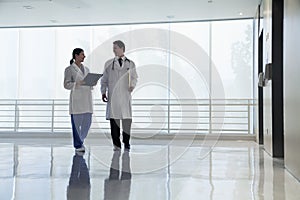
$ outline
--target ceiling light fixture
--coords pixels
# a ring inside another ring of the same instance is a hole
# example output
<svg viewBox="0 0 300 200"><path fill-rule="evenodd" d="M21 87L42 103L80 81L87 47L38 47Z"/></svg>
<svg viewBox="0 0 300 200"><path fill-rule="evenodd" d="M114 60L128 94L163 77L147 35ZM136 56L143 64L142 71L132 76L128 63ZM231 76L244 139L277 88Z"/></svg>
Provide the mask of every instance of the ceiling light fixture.
<svg viewBox="0 0 300 200"><path fill-rule="evenodd" d="M244 14L241 12L238 14L241 16Z"/></svg>
<svg viewBox="0 0 300 200"><path fill-rule="evenodd" d="M26 5L22 7L25 9L32 9L35 8L29 5Z"/></svg>
<svg viewBox="0 0 300 200"><path fill-rule="evenodd" d="M49 21L53 23L58 23L58 21L54 19L53 19Z"/></svg>
<svg viewBox="0 0 300 200"><path fill-rule="evenodd" d="M174 17L174 15L170 15L166 16L168 19L173 19Z"/></svg>

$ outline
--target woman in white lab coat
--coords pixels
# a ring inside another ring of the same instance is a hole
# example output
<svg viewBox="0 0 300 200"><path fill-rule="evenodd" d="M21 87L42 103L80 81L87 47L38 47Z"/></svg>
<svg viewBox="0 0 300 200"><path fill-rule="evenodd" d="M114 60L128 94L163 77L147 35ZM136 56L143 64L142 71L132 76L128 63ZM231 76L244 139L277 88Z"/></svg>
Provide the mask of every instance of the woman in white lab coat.
<svg viewBox="0 0 300 200"><path fill-rule="evenodd" d="M84 142L90 128L92 119L93 108L92 91L91 93L92 87L84 85L83 79L89 72L89 68L83 65L82 63L85 57L83 49L77 48L73 50L72 57L70 64L65 70L64 77L64 88L72 91L70 92L69 107L69 113L71 116L72 129L73 137L73 144L76 151L83 152L85 151Z"/></svg>
<svg viewBox="0 0 300 200"><path fill-rule="evenodd" d="M132 107L131 103L132 99L131 93L136 85L138 76L136 70L135 63L131 60L124 56L125 46L123 42L118 40L113 43L113 51L116 57L109 60L105 63L103 75L101 79L101 86L102 100L107 103L106 115L106 119L110 121L111 130L111 134L114 146L114 150L118 150L121 148L120 135L120 120L122 120L123 138L123 142L126 150L130 149L129 139L130 141L130 132L132 120Z"/></svg>

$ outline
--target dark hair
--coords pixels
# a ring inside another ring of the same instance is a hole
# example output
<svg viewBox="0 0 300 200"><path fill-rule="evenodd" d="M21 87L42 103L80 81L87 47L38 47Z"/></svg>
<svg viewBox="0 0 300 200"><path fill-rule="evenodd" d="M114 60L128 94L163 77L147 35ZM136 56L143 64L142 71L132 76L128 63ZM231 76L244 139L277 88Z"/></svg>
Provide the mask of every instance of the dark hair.
<svg viewBox="0 0 300 200"><path fill-rule="evenodd" d="M117 40L113 42L113 44L118 46L119 48L123 48L124 53L125 51L125 45L121 40Z"/></svg>
<svg viewBox="0 0 300 200"><path fill-rule="evenodd" d="M79 48L75 48L72 53L72 59L70 61L70 65L72 65L74 61L75 57L75 55L79 55L82 51L83 53L83 49Z"/></svg>

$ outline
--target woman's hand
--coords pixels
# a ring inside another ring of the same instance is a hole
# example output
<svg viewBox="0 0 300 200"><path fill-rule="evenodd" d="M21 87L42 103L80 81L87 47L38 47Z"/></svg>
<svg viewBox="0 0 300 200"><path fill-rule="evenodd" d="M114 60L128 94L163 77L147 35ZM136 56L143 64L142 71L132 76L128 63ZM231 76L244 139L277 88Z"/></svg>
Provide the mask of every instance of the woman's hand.
<svg viewBox="0 0 300 200"><path fill-rule="evenodd" d="M82 80L76 82L76 86L79 86L84 84L86 83Z"/></svg>
<svg viewBox="0 0 300 200"><path fill-rule="evenodd" d="M96 86L98 81L97 81L93 83L92 86Z"/></svg>

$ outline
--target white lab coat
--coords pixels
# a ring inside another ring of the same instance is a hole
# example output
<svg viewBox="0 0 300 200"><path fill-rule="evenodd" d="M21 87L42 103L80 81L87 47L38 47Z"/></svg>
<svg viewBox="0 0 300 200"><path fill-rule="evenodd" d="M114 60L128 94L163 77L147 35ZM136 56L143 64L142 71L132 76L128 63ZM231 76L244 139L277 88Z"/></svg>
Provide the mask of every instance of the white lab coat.
<svg viewBox="0 0 300 200"><path fill-rule="evenodd" d="M69 105L69 114L78 114L89 113L93 113L93 108L92 91L91 93L92 88L91 86L77 85L76 86L76 82L83 80L85 76L89 73L89 68L88 68L84 66L84 73L82 72L78 66L74 63L65 69L64 80L64 86L66 89L71 90L70 94Z"/></svg>
<svg viewBox="0 0 300 200"><path fill-rule="evenodd" d="M123 60L123 65L121 68L118 61L118 57L109 60L105 63L103 75L101 79L101 94L107 94L108 99L106 111L106 119L109 120L110 118L119 119L132 119L132 98L130 90L129 92L129 87L135 88L138 76L136 70L135 63L125 57L125 60Z"/></svg>

